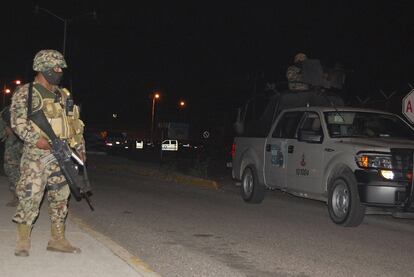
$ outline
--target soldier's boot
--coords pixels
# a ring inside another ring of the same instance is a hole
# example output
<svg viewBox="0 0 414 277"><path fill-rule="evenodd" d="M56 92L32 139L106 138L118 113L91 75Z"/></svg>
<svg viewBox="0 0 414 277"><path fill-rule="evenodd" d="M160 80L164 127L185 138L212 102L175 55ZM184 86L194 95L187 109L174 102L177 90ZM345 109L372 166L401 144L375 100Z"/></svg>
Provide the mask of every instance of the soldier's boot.
<svg viewBox="0 0 414 277"><path fill-rule="evenodd" d="M12 197L11 201L6 204L6 206L11 207L16 207L18 204L18 199L16 194L14 193L16 192L12 192Z"/></svg>
<svg viewBox="0 0 414 277"><path fill-rule="evenodd" d="M66 253L80 253L82 249L72 246L71 244L65 237L65 224L63 223L52 223L51 232L51 238L48 243L47 250L52 251L54 251Z"/></svg>
<svg viewBox="0 0 414 277"><path fill-rule="evenodd" d="M23 224L18 224L17 228L18 230L18 236L17 243L15 251L15 256L24 257L25 257L29 256L29 252L31 244L30 238L32 226L31 225Z"/></svg>

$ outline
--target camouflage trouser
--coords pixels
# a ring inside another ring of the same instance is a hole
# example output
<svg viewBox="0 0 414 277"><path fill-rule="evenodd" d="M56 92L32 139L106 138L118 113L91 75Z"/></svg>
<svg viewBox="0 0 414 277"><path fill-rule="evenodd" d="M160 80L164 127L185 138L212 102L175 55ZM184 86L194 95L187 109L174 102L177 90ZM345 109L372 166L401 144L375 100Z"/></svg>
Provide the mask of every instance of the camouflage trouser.
<svg viewBox="0 0 414 277"><path fill-rule="evenodd" d="M20 177L20 165L22 153L23 143L20 141L16 141L8 140L5 142L4 159L4 166L3 166L5 173L8 178L10 191L14 192L17 183Z"/></svg>
<svg viewBox="0 0 414 277"><path fill-rule="evenodd" d="M46 189L47 189L47 197L49 204L49 213L52 223L60 223L64 222L67 214L67 204L70 193L69 187L64 177L61 172L56 160L45 162L41 159L36 160L28 158L26 155L23 155L20 170L21 168L21 177L16 186L16 191L19 201L16 212L12 220L17 223L32 224L36 219L39 213L40 205Z"/></svg>
<svg viewBox="0 0 414 277"><path fill-rule="evenodd" d="M5 173L8 178L9 182L9 187L10 191L14 192L16 187L16 183L17 183L20 177L20 175L19 164L8 163L5 159L4 165L4 169Z"/></svg>

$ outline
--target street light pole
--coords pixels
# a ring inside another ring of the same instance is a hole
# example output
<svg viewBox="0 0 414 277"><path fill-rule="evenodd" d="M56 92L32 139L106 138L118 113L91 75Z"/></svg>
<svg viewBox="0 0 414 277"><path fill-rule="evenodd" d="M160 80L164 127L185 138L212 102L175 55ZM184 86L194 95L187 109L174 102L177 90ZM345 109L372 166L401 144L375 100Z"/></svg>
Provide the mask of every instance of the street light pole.
<svg viewBox="0 0 414 277"><path fill-rule="evenodd" d="M155 111L155 103L156 99L157 99L161 96L158 93L154 93L152 99L152 105L151 122L151 142L153 142L154 123Z"/></svg>
<svg viewBox="0 0 414 277"><path fill-rule="evenodd" d="M40 10L41 10L63 22L64 24L63 40L62 51L63 56L65 56L66 49L67 31L67 25L69 20L72 20L81 16L90 15L92 14L94 20L97 16L96 11L94 11L77 16L69 18L63 18L57 15L49 10L36 5L35 7L35 11L36 13Z"/></svg>
<svg viewBox="0 0 414 277"><path fill-rule="evenodd" d="M34 13L38 13L39 11L40 10L52 16L64 23L63 39L62 52L62 53L65 58L66 54L66 50L67 32L67 28L68 22L72 21L75 17L76 18L87 15L92 15L94 20L96 20L97 16L96 11L94 11L69 18L63 18L59 16L47 9L43 8L36 4ZM73 91L72 81L72 77L70 76L69 81L70 79L70 90Z"/></svg>
<svg viewBox="0 0 414 277"><path fill-rule="evenodd" d="M67 25L67 21L66 19L62 22L64 22L64 30L63 45L62 49L63 55L64 57L65 55L66 45L66 41Z"/></svg>
<svg viewBox="0 0 414 277"><path fill-rule="evenodd" d="M153 137L154 121L155 105L155 97L153 97L152 102L152 109L151 124L151 142L153 142Z"/></svg>
<svg viewBox="0 0 414 277"><path fill-rule="evenodd" d="M34 11L37 12L40 10L41 10L56 18L64 23L64 30L63 41L62 52L63 56L65 56L66 40L67 23L67 19L65 19L44 8L40 7L37 4Z"/></svg>

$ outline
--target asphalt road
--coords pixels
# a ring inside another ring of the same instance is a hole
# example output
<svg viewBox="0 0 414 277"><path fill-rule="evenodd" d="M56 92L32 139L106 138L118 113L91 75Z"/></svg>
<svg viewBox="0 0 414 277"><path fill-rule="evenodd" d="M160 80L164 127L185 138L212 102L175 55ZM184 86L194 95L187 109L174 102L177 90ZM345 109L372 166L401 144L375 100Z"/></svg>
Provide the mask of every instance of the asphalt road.
<svg viewBox="0 0 414 277"><path fill-rule="evenodd" d="M186 185L177 184L134 175L118 172L90 170L90 178L94 186L95 193L93 197L96 211L90 212L85 202L71 202L71 213L81 218L98 231L110 237L147 263L155 271L164 276L364 276L414 276L414 220L398 220L388 216L367 216L362 225L356 228L347 228L336 226L330 221L325 204L320 202L298 198L279 192L268 192L263 203L258 205L244 203L235 189L231 188L217 191Z"/></svg>

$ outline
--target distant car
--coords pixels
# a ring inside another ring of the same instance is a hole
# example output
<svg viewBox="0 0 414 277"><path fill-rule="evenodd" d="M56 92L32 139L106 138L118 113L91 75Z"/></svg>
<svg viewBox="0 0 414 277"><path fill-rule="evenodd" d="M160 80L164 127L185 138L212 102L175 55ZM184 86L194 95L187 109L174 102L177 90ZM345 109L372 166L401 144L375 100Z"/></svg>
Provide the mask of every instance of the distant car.
<svg viewBox="0 0 414 277"><path fill-rule="evenodd" d="M187 141L181 141L180 143L179 141L178 147L180 148L180 152L182 149L183 151L188 150L195 150L199 148L199 147L196 143Z"/></svg>
<svg viewBox="0 0 414 277"><path fill-rule="evenodd" d="M145 144L143 140L135 140L135 149L144 149L144 144Z"/></svg>
<svg viewBox="0 0 414 277"><path fill-rule="evenodd" d="M155 148L155 143L150 141L146 141L145 144L145 146L143 147L150 148Z"/></svg>
<svg viewBox="0 0 414 277"><path fill-rule="evenodd" d="M162 152L163 151L178 151L178 141L176 140L164 140L161 145Z"/></svg>
<svg viewBox="0 0 414 277"><path fill-rule="evenodd" d="M129 149L129 140L126 133L122 132L108 132L106 137L105 140L105 145L107 148L108 149L114 149L112 150L119 149L117 150L125 149Z"/></svg>
<svg viewBox="0 0 414 277"><path fill-rule="evenodd" d="M136 150L146 150L153 149L155 146L156 145L152 142L148 140L138 139L134 139L131 144L132 148L134 148Z"/></svg>

